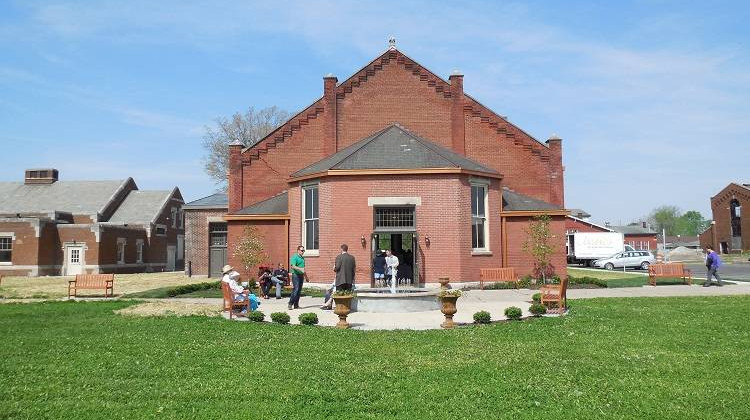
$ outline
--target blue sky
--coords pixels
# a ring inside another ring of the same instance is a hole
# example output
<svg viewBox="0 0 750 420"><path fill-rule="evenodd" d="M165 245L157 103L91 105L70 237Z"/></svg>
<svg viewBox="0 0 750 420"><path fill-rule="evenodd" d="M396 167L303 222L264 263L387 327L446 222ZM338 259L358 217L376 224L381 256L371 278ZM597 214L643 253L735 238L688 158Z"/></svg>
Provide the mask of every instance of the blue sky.
<svg viewBox="0 0 750 420"><path fill-rule="evenodd" d="M116 179L132 175L141 189L166 189L179 185L187 201L213 193L214 185L203 172L201 138L207 124L253 105L257 108L277 105L294 113L322 95L322 76L332 72L342 81L386 49L388 36L395 35L399 49L444 78L457 68L465 74L465 91L542 141L554 133L563 138L567 206L588 210L597 222L627 223L648 214L655 206L669 204L710 215L709 198L730 182L750 182L750 122L750 29L750 2L622 1L450 2L370 1L267 2L103 1L0 1L0 181L19 181L27 167L57 167L63 179Z"/></svg>

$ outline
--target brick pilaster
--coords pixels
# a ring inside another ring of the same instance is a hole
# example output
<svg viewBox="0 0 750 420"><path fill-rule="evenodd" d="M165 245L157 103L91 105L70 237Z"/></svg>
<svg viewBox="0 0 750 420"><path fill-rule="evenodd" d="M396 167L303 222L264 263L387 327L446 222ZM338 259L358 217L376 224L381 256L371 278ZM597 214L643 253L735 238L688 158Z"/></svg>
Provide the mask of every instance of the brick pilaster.
<svg viewBox="0 0 750 420"><path fill-rule="evenodd" d="M334 154L338 150L337 131L337 105L336 90L337 78L330 74L324 77L324 95L323 95L325 111L324 112L324 143L323 148L324 156L328 156Z"/></svg>
<svg viewBox="0 0 750 420"><path fill-rule="evenodd" d="M463 75L454 72L449 78L452 103L451 106L451 136L452 150L457 153L462 155L466 155L465 144L465 122L463 110L464 101L463 82Z"/></svg>
<svg viewBox="0 0 750 420"><path fill-rule="evenodd" d="M564 207L564 169L562 161L562 139L553 134L546 142L549 148L551 156L550 163L550 202L557 205Z"/></svg>
<svg viewBox="0 0 750 420"><path fill-rule="evenodd" d="M233 143L229 145L229 157L228 180L228 210L230 213L235 212L243 208L243 179L241 157L242 149L243 145L240 143Z"/></svg>

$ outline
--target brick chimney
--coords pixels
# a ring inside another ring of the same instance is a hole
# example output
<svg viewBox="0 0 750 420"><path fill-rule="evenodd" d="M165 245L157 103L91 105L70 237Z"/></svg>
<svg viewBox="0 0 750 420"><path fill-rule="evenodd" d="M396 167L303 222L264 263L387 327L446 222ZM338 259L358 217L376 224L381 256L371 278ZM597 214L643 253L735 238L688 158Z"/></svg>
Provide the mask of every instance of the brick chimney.
<svg viewBox="0 0 750 420"><path fill-rule="evenodd" d="M233 213L243 208L243 175L241 157L242 149L244 145L239 141L235 141L229 145L228 189L228 212Z"/></svg>
<svg viewBox="0 0 750 420"><path fill-rule="evenodd" d="M545 142L548 146L550 153L550 202L559 206L564 207L564 167L562 161L562 139L554 134Z"/></svg>
<svg viewBox="0 0 750 420"><path fill-rule="evenodd" d="M449 76L451 97L452 101L451 108L451 143L453 151L461 155L465 155L465 122L463 110L464 101L463 82L463 75L457 70L456 70Z"/></svg>
<svg viewBox="0 0 750 420"><path fill-rule="evenodd" d="M57 169L49 168L45 169L31 169L25 170L25 176L24 183L29 185L38 184L52 184L59 180L59 173Z"/></svg>
<svg viewBox="0 0 750 420"><path fill-rule="evenodd" d="M324 143L323 148L324 156L329 156L337 152L337 103L336 92L337 78L330 73L323 78L324 84L324 88L323 101L325 110L324 117Z"/></svg>

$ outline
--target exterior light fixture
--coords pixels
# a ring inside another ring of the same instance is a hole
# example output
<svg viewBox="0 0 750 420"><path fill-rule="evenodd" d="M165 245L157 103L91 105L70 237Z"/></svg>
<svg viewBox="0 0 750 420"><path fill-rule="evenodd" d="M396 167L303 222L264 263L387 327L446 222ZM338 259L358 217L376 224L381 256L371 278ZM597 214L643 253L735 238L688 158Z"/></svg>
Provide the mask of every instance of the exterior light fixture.
<svg viewBox="0 0 750 420"><path fill-rule="evenodd" d="M366 240L364 235L361 235L360 242L361 240L361 245L364 249L366 246Z"/></svg>
<svg viewBox="0 0 750 420"><path fill-rule="evenodd" d="M425 238L425 243L427 247L429 247L431 243L431 240L429 235L426 235Z"/></svg>

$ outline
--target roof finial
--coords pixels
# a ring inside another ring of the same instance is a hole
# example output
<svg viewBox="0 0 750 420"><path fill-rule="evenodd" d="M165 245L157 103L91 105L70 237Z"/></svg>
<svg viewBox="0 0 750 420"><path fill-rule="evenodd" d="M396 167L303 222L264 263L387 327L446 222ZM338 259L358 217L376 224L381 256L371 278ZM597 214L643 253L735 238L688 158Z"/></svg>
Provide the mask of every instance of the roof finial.
<svg viewBox="0 0 750 420"><path fill-rule="evenodd" d="M396 39L394 36L390 36L390 37L388 41L389 45L389 49L392 49L390 50L396 49Z"/></svg>

